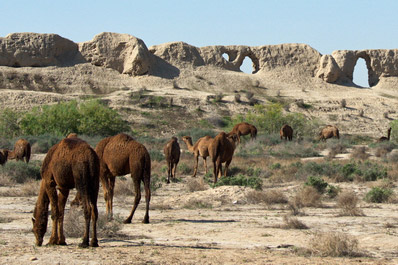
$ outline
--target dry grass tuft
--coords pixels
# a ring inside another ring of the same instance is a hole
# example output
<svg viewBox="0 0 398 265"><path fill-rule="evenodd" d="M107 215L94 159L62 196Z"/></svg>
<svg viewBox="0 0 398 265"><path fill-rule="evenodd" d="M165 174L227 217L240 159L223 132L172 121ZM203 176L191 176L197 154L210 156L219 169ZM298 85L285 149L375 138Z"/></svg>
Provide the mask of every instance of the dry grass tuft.
<svg viewBox="0 0 398 265"><path fill-rule="evenodd" d="M203 177L201 177L198 179L190 178L187 182L187 188L189 192L202 191L207 189L204 181Z"/></svg>
<svg viewBox="0 0 398 265"><path fill-rule="evenodd" d="M31 179L22 184L20 188L21 195L19 196L27 197L32 196L36 196L39 194L40 186L40 181L35 180Z"/></svg>
<svg viewBox="0 0 398 265"><path fill-rule="evenodd" d="M308 229L309 227L295 217L292 217L288 215L285 215L283 218L284 224L281 225L280 228L285 229Z"/></svg>
<svg viewBox="0 0 398 265"><path fill-rule="evenodd" d="M253 191L249 191L246 195L247 202L255 204L259 203L274 204L284 204L288 202L287 198L282 192L277 190L261 191L251 190Z"/></svg>
<svg viewBox="0 0 398 265"><path fill-rule="evenodd" d="M336 158L334 157L338 154L344 153L346 150L346 149L342 144L338 143L334 145L329 148L329 152L327 156L327 158L331 159Z"/></svg>
<svg viewBox="0 0 398 265"><path fill-rule="evenodd" d="M321 195L314 187L310 186L306 186L299 190L296 195L293 199L293 205L295 205L300 208L303 207L320 207L321 205Z"/></svg>
<svg viewBox="0 0 398 265"><path fill-rule="evenodd" d="M78 238L83 236L85 223L83 209L80 207L71 207L68 212L65 213L64 222L64 231L66 237L71 237ZM106 215L100 213L97 222L97 229L98 237L114 237L118 235L118 231L122 228L122 219L118 215L114 215L114 216L112 221L108 221Z"/></svg>
<svg viewBox="0 0 398 265"><path fill-rule="evenodd" d="M341 210L341 211L340 215L345 216L363 216L364 214L362 210L357 207L357 205L359 200L355 193L346 191L339 194L337 200L337 205Z"/></svg>
<svg viewBox="0 0 398 265"><path fill-rule="evenodd" d="M208 209L212 208L212 204L211 204L206 201L201 200L199 199L193 198L186 202L183 206L183 208L188 209Z"/></svg>
<svg viewBox="0 0 398 265"><path fill-rule="evenodd" d="M358 240L353 237L349 235L337 232L330 232L326 233L316 233L310 241L310 250L313 254L322 256L341 257L355 257L359 256L358 249Z"/></svg>
<svg viewBox="0 0 398 265"><path fill-rule="evenodd" d="M133 188L133 183L131 177L128 176L127 178L117 178L115 182L114 195L114 196L119 197L133 196L134 195Z"/></svg>
<svg viewBox="0 0 398 265"><path fill-rule="evenodd" d="M370 155L365 151L367 151L367 147L363 146L358 147L354 148L351 154L351 158L355 159L364 160L368 159Z"/></svg>
<svg viewBox="0 0 398 265"><path fill-rule="evenodd" d="M0 177L0 187L12 186L16 184L16 182L8 176L4 174L1 174Z"/></svg>

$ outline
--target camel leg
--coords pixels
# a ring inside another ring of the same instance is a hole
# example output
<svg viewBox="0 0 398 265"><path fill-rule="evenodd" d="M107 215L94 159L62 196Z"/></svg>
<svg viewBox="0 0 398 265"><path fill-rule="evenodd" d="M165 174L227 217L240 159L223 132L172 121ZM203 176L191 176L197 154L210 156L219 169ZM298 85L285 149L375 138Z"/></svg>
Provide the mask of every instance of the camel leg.
<svg viewBox="0 0 398 265"><path fill-rule="evenodd" d="M98 211L97 204L97 200L95 197L95 202L92 198L90 203L91 205L91 210L92 228L92 238L90 244L91 247L98 247L97 230Z"/></svg>
<svg viewBox="0 0 398 265"><path fill-rule="evenodd" d="M174 169L172 177L174 180L176 177L176 171L178 163L179 162L175 162L174 165Z"/></svg>
<svg viewBox="0 0 398 265"><path fill-rule="evenodd" d="M59 212L58 231L58 245L67 245L65 239L63 227L64 219L64 212L66 203L69 193L69 189L59 189L59 194L58 198L59 198L58 202Z"/></svg>
<svg viewBox="0 0 398 265"><path fill-rule="evenodd" d="M167 167L168 165L168 171L167 184L171 183L170 182L170 177L172 173L172 162L170 162L172 161L168 162Z"/></svg>
<svg viewBox="0 0 398 265"><path fill-rule="evenodd" d="M135 172L132 172L131 175L133 181L135 193L135 197L133 207L131 212L129 216L124 222L125 223L131 223L134 213L141 199L141 194L140 183L141 179L140 174L137 173L142 171L141 166L134 167L130 166L130 168L134 168Z"/></svg>
<svg viewBox="0 0 398 265"><path fill-rule="evenodd" d="M195 153L195 161L194 172L192 176L192 177L196 177L198 166L199 155L196 155Z"/></svg>
<svg viewBox="0 0 398 265"><path fill-rule="evenodd" d="M85 231L83 236L82 243L79 244L79 247L81 247L85 248L89 246L89 235L91 216L91 210L92 212L91 206L88 201L88 194L86 194L83 198L83 206L85 222Z"/></svg>
<svg viewBox="0 0 398 265"><path fill-rule="evenodd" d="M204 166L205 172L206 176L208 172L207 169L207 162L206 157L203 157Z"/></svg>
<svg viewBox="0 0 398 265"><path fill-rule="evenodd" d="M227 177L227 174L228 168L232 160L233 159L226 161L224 173L224 177Z"/></svg>
<svg viewBox="0 0 398 265"><path fill-rule="evenodd" d="M113 201L114 193L115 181L116 177L111 175L108 179L109 179L109 192L108 197L109 195L108 203L107 207L109 207L109 211L110 219L114 218L113 217Z"/></svg>
<svg viewBox="0 0 398 265"><path fill-rule="evenodd" d="M144 176L143 182L144 182L145 195L146 203L146 212L143 221L143 223L149 223L149 208L151 196L150 185L150 178L149 176L147 177Z"/></svg>
<svg viewBox="0 0 398 265"><path fill-rule="evenodd" d="M58 198L57 191L55 187L55 182L54 182L50 184L47 184L47 193L49 197L51 206L51 211L52 227L52 231L49 242L47 243L50 245L54 245L58 243L58 230L57 232L58 226L59 211L58 206Z"/></svg>

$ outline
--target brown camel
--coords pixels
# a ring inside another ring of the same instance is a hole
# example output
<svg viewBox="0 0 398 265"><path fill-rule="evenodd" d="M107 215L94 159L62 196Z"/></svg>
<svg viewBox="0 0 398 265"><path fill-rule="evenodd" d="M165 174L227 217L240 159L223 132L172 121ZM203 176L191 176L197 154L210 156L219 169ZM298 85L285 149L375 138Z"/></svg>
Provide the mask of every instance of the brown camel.
<svg viewBox="0 0 398 265"><path fill-rule="evenodd" d="M76 138L65 138L51 148L48 152L43 162L41 169L41 176L42 178L37 202L34 210L33 229L36 239L36 245L41 246L47 229L48 213L48 207L51 203L52 233L49 242L50 245L66 245L65 238L63 231L64 212L65 206L70 190L76 188L80 195L84 209L85 225L85 232L80 247L88 247L89 241L90 217L92 221L92 238L89 246L98 247L96 225L98 217L97 202L99 187L99 159L96 153L87 143L80 139Z"/></svg>
<svg viewBox="0 0 398 265"><path fill-rule="evenodd" d="M180 146L177 138L173 136L170 141L166 144L163 151L164 151L165 157L167 162L168 170L168 174L167 183L170 183L170 177L175 178L176 176L176 170L180 157Z"/></svg>
<svg viewBox="0 0 398 265"><path fill-rule="evenodd" d="M209 155L209 153L208 149L210 144L213 140L213 138L209 136L201 137L203 138L198 139L194 146L193 144L192 146L192 138L189 136L183 136L182 139L185 143L187 146L188 150L194 154L195 160L194 172L192 176L193 177L195 177L197 173L199 156L203 158L205 172L207 175L207 163L206 159Z"/></svg>
<svg viewBox="0 0 398 265"><path fill-rule="evenodd" d="M333 125L328 125L324 127L319 134L319 140L321 140L325 141L330 138L335 137L338 139L339 139L339 131L337 127Z"/></svg>
<svg viewBox="0 0 398 265"><path fill-rule="evenodd" d="M284 138L286 140L292 141L293 133L293 129L288 125L286 124L282 126L280 130L280 139L282 140Z"/></svg>
<svg viewBox="0 0 398 265"><path fill-rule="evenodd" d="M387 137L383 136L379 138L377 142L391 141L390 140L391 132L392 128L390 127L387 132Z"/></svg>
<svg viewBox="0 0 398 265"><path fill-rule="evenodd" d="M31 148L30 144L27 140L23 139L18 139L14 145L14 147L13 151L9 151L8 155L8 159L13 160L11 159L15 159L18 161L22 160L23 162L25 158L26 163L28 163L30 159L31 153Z"/></svg>
<svg viewBox="0 0 398 265"><path fill-rule="evenodd" d="M246 122L241 122L243 123L236 124L233 128L231 132L228 134L233 134L234 132L237 136L238 142L240 145L240 136L250 134L252 140L256 138L257 132L257 128L253 125L250 124Z"/></svg>
<svg viewBox="0 0 398 265"><path fill-rule="evenodd" d="M66 138L76 138L79 136L75 133L69 133Z"/></svg>
<svg viewBox="0 0 398 265"><path fill-rule="evenodd" d="M230 134L232 133L226 134L225 132L221 132L216 136L212 142L209 147L209 153L212 160L213 164L214 183L216 183L218 177L221 177L222 173L222 163L226 162L225 163L225 168L224 175L226 178L229 165L231 163L238 138L236 134Z"/></svg>
<svg viewBox="0 0 398 265"><path fill-rule="evenodd" d="M143 223L149 223L149 207L151 195L150 188L151 163L150 156L145 146L139 143L127 134L122 133L117 135L103 139L97 145L95 149L100 159L100 180L104 190L104 196L106 203L106 212L109 218L112 218L113 210L112 212L114 190L115 180L116 176L121 176L130 173L134 184L135 196L134 204L130 214L124 223L131 223L135 211L141 199L141 191L140 182L142 181L144 185L146 201L146 211Z"/></svg>

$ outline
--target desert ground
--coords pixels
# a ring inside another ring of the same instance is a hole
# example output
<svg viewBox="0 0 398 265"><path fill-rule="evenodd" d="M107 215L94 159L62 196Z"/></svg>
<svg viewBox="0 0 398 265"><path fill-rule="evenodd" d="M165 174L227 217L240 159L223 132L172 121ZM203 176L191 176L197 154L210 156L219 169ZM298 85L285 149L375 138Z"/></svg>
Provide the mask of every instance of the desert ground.
<svg viewBox="0 0 398 265"><path fill-rule="evenodd" d="M80 236L71 237L67 235L67 246L35 246L31 220L36 197L28 194L21 195L21 191L28 189L38 189L38 180L26 187L23 183L0 187L0 246L1 252L0 263L5 264L197 264L394 264L398 262L397 242L398 228L396 224L398 219L397 205L393 203L370 203L360 200L358 207L362 213L355 216L342 215L336 200L323 197L317 206L301 208L299 215L293 216L287 202L282 200L259 202L249 196L255 192L252 188L237 186L222 186L214 188L203 182L203 169L200 163L199 176L193 178L189 175L177 175L178 180L168 184L164 183L153 192L149 224L142 224L144 208L143 198L131 224L121 224L121 220L129 215L134 195L125 191L131 188L131 182L128 175L117 179L114 205L115 217L113 222L118 222L118 229L104 236L99 236L99 247L84 249L78 247ZM328 233L348 236L357 241L356 253L346 257L325 257L312 251L316 248L310 244L317 234L329 235ZM263 184L263 193L276 192L277 196L290 200L302 186L301 182L295 181L279 183L265 180ZM354 193L362 198L371 187L381 183L373 182L341 182L332 184L340 188ZM75 225L82 221L76 222L78 210L70 208L69 204L76 192L72 192L68 200L65 221ZM100 215L104 218L105 206L101 190L98 204ZM305 229L289 226L286 216L303 224ZM184 154L182 161L188 162L191 158L189 154ZM33 159L42 160L45 154L36 154ZM348 158L346 154L337 156L336 160ZM305 159L323 161L323 157ZM162 162L155 162L154 167L162 166ZM49 239L49 232L46 233L44 244ZM193 183L201 188L190 188ZM72 219L67 216L73 214Z"/></svg>

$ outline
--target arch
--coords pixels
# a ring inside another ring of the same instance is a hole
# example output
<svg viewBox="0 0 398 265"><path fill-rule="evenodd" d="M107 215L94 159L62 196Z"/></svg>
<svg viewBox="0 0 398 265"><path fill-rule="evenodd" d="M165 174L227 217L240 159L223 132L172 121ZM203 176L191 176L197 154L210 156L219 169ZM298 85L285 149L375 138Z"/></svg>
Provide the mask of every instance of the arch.
<svg viewBox="0 0 398 265"><path fill-rule="evenodd" d="M369 80L368 71L367 67L366 62L363 58L358 58L354 67L353 76L353 83L358 86L363 87L369 87Z"/></svg>
<svg viewBox="0 0 398 265"><path fill-rule="evenodd" d="M239 66L241 71L245 73L252 74L254 74L258 72L259 68L259 61L253 54L249 54L245 56L244 56L242 61L240 65Z"/></svg>
<svg viewBox="0 0 398 265"><path fill-rule="evenodd" d="M356 57L354 68L353 70L352 68L353 73L352 73L353 75L356 65L357 67L358 59L360 59L360 58L364 60L366 64L367 73L368 84L369 85L365 87L370 87L374 86L378 83L379 79L375 72L372 68L371 65L371 61L370 56L365 52L367 51L362 51L364 52L359 52ZM364 70L365 71L366 73L366 70Z"/></svg>

